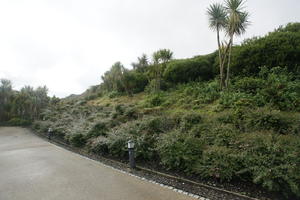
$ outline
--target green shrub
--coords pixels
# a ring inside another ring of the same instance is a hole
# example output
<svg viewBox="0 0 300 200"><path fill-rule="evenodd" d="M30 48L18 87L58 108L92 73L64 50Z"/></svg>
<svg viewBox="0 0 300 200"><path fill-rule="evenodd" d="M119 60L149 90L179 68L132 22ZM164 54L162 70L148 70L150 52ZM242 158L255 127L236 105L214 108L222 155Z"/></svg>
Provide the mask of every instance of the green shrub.
<svg viewBox="0 0 300 200"><path fill-rule="evenodd" d="M292 196L296 195L299 199L300 195L300 161L299 157L300 149L300 140L298 136L284 135L275 135L271 133L262 133L258 132L258 133L247 134L240 138L239 142L237 144L241 156L243 157L244 169L239 172L242 177L244 174L248 177L250 175L254 183L259 184L271 191L275 191L280 192L293 199Z"/></svg>
<svg viewBox="0 0 300 200"><path fill-rule="evenodd" d="M155 147L157 142L158 138L157 134L153 134L145 133L137 136L135 140L136 148L135 146L136 152L136 156L137 160L142 161L147 161L156 162L158 158L157 152Z"/></svg>
<svg viewBox="0 0 300 200"><path fill-rule="evenodd" d="M162 164L171 169L179 170L183 170L188 173L191 173L194 165L197 160L201 157L204 146L202 141L195 137L189 134L184 134L177 130L164 134L158 141L157 146L157 150L159 155L161 159Z"/></svg>
<svg viewBox="0 0 300 200"><path fill-rule="evenodd" d="M245 124L246 125L248 130L272 130L276 132L276 133L285 134L292 134L297 132L298 130L294 127L297 122L295 118L288 117L280 113L280 111L271 111L263 109L258 109L258 110L250 112L246 117L247 117Z"/></svg>
<svg viewBox="0 0 300 200"><path fill-rule="evenodd" d="M292 80L293 76L292 74L288 73L286 68L275 67L270 70L263 68L262 67L260 76L266 79L267 86L258 93L264 100L265 104L268 104L277 109L284 110L300 110L300 80Z"/></svg>
<svg viewBox="0 0 300 200"><path fill-rule="evenodd" d="M120 104L117 104L114 109L115 109L115 112L120 115L124 114L125 108L124 110L124 105Z"/></svg>
<svg viewBox="0 0 300 200"><path fill-rule="evenodd" d="M128 90L133 93L138 93L144 91L145 88L148 83L148 80L145 74L144 73L140 73L135 71L126 71L126 73L124 73L123 81L125 84Z"/></svg>
<svg viewBox="0 0 300 200"><path fill-rule="evenodd" d="M177 126L177 122L172 117L160 116L158 117L152 117L144 118L143 122L140 125L140 130L147 133L153 134L157 134L166 132L171 130Z"/></svg>
<svg viewBox="0 0 300 200"><path fill-rule="evenodd" d="M213 75L211 59L209 57L213 55L208 55L206 56L198 57L190 59L178 60L172 61L168 64L166 69L164 73L164 78L168 81L172 82L173 83L185 83L190 81L203 80L209 80L213 78Z"/></svg>
<svg viewBox="0 0 300 200"><path fill-rule="evenodd" d="M131 136L126 133L126 132L122 130L118 130L109 134L107 140L108 138L107 143L109 154L115 157L124 158L126 158L128 154L127 143L130 138L131 140Z"/></svg>
<svg viewBox="0 0 300 200"><path fill-rule="evenodd" d="M106 138L100 137L102 138L97 138L97 142L96 140L91 146L89 150L94 153L95 153L99 155L107 155L109 152L107 141L107 138Z"/></svg>
<svg viewBox="0 0 300 200"><path fill-rule="evenodd" d="M94 125L90 131L88 133L86 137L87 138L89 138L101 136L106 136L107 134L108 129L105 123L103 122L98 122L98 123Z"/></svg>
<svg viewBox="0 0 300 200"><path fill-rule="evenodd" d="M80 133L79 134L75 134L70 136L69 141L71 144L72 145L76 147L83 147L86 143L87 140L86 139L85 135L84 135Z"/></svg>
<svg viewBox="0 0 300 200"><path fill-rule="evenodd" d="M220 96L219 86L218 81L214 80L215 81L205 82L194 82L183 85L178 86L178 91L184 95L182 97L184 101L187 101L187 97L191 97L196 100L200 103L206 103L204 104L211 103L219 98Z"/></svg>
<svg viewBox="0 0 300 200"><path fill-rule="evenodd" d="M134 107L132 108L130 108L125 111L124 115L129 119L137 119L138 117L138 110Z"/></svg>
<svg viewBox="0 0 300 200"><path fill-rule="evenodd" d="M255 94L260 90L264 88L266 83L265 82L264 80L260 78L249 77L246 77L239 79L235 82L234 87L237 91L250 94Z"/></svg>
<svg viewBox="0 0 300 200"><path fill-rule="evenodd" d="M231 71L233 74L244 75L253 75L258 74L260 66L267 66L270 68L280 66L287 66L289 71L296 73L300 62L300 31L289 31L293 25L290 25L289 28L287 27L286 31L276 31L269 34L263 37L259 38L255 38L247 40L240 46L233 48L232 57ZM299 23L295 23L295 26L299 26Z"/></svg>
<svg viewBox="0 0 300 200"><path fill-rule="evenodd" d="M148 105L151 107L160 106L164 101L163 95L159 93L158 94L154 94L150 95L148 99L147 100Z"/></svg>
<svg viewBox="0 0 300 200"><path fill-rule="evenodd" d="M32 128L38 132L43 133L47 133L48 129L50 126L49 122L45 121L34 121L32 125Z"/></svg>
<svg viewBox="0 0 300 200"><path fill-rule="evenodd" d="M252 96L248 94L240 92L233 92L227 91L229 92L221 92L221 96L219 100L219 105L220 103L221 108L233 108L247 106L251 106L254 104Z"/></svg>
<svg viewBox="0 0 300 200"><path fill-rule="evenodd" d="M219 124L215 123L217 124L212 124L210 129L207 133L207 135L205 139L208 141L211 141L210 145L215 145L229 147L233 145L236 139L239 134L238 130L236 130L236 128L230 125ZM211 138L208 138L209 137Z"/></svg>
<svg viewBox="0 0 300 200"><path fill-rule="evenodd" d="M182 116L181 121L181 126L183 130L187 130L198 124L202 122L202 116L198 113L194 112L190 112L192 113L185 114Z"/></svg>
<svg viewBox="0 0 300 200"><path fill-rule="evenodd" d="M214 178L219 179L222 181L229 181L235 178L236 174L242 167L240 163L240 158L237 152L235 152L232 150L226 147L215 146L211 146L209 147L203 151L201 159L198 159L197 162L194 167L193 170L196 174L198 174L203 178L209 178L213 177Z"/></svg>
<svg viewBox="0 0 300 200"><path fill-rule="evenodd" d="M115 98L121 95L120 94L118 91L113 91L109 93L108 92L108 97L111 98Z"/></svg>
<svg viewBox="0 0 300 200"><path fill-rule="evenodd" d="M9 120L8 123L10 126L27 126L31 125L32 122L30 120L26 120L19 118L13 118Z"/></svg>
<svg viewBox="0 0 300 200"><path fill-rule="evenodd" d="M39 121L34 121L32 124L32 128L37 131L39 130L41 125L40 125Z"/></svg>

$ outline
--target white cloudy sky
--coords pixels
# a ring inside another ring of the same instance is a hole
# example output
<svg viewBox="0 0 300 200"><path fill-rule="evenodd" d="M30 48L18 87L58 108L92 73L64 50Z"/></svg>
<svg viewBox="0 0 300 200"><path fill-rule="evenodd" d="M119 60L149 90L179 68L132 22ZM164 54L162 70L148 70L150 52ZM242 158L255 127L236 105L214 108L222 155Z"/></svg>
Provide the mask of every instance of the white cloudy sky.
<svg viewBox="0 0 300 200"><path fill-rule="evenodd" d="M14 88L18 89L24 85L47 85L52 95L63 97L73 93L80 93L92 85L99 84L101 75L116 61L121 61L126 67L130 67L130 63L143 53L150 55L154 51L164 47L172 50L176 58L192 57L196 55L209 53L216 49L215 34L208 27L206 9L212 2L223 2L219 0L0 0L0 78L6 78L13 81ZM237 42L251 36L263 35L277 27L288 22L300 22L300 0L248 0L246 6L251 15L252 25L244 36L238 39Z"/></svg>

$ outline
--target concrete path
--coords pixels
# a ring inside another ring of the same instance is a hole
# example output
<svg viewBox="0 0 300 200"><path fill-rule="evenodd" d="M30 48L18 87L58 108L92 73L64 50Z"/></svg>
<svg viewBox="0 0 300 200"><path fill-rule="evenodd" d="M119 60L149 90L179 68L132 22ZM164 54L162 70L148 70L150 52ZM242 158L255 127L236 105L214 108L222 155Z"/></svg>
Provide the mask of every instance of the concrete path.
<svg viewBox="0 0 300 200"><path fill-rule="evenodd" d="M0 200L99 200L190 200L194 199L187 196L145 181L130 176L105 166L99 163L83 158L80 156L51 144L32 134L29 130L21 128L3 127L0 130Z"/></svg>

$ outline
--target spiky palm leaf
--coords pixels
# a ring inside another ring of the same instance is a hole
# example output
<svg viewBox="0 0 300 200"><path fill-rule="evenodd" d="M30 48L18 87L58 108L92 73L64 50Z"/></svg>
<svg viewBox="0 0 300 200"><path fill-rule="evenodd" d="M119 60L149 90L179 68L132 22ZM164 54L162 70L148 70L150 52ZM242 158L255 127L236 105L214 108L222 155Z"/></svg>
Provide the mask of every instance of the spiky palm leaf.
<svg viewBox="0 0 300 200"><path fill-rule="evenodd" d="M225 27L226 23L226 16L227 16L225 8L221 5L222 4L217 3L210 5L210 6L207 10L207 14L209 18L209 27L214 30L219 30Z"/></svg>
<svg viewBox="0 0 300 200"><path fill-rule="evenodd" d="M250 23L248 19L250 14L246 11L244 11L244 4L245 0L225 0L225 8L228 14L227 18L226 29L226 34L230 37L229 41L228 48L229 46L227 71L226 82L226 86L227 88L229 84L230 68L231 56L231 52L232 48L234 35L240 35L244 33L247 27Z"/></svg>
<svg viewBox="0 0 300 200"><path fill-rule="evenodd" d="M227 20L227 15L226 10L222 4L215 3L215 4L210 5L210 6L207 10L207 14L209 18L209 27L217 32L217 38L219 53L219 59L220 77L220 88L222 91L223 85L223 79L224 75L223 68L222 56L220 40L220 30L224 29L226 26Z"/></svg>
<svg viewBox="0 0 300 200"><path fill-rule="evenodd" d="M248 19L249 19L249 13L245 11L243 11L244 7L244 0L226 0L225 3L225 8L228 13L228 15L226 21L227 21L226 26L226 33L231 37L233 37L233 35L240 35L244 33L247 27L250 23Z"/></svg>

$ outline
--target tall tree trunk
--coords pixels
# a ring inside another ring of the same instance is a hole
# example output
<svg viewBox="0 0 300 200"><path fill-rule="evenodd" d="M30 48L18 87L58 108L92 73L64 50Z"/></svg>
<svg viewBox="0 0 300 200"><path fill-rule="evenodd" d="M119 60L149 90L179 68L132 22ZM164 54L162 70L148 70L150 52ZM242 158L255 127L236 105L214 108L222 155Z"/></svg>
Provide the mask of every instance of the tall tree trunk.
<svg viewBox="0 0 300 200"><path fill-rule="evenodd" d="M222 63L221 50L220 40L219 31L219 27L217 27L217 40L218 44L219 56L219 66L220 70L219 68L220 72L220 90L223 90L223 67Z"/></svg>
<svg viewBox="0 0 300 200"><path fill-rule="evenodd" d="M228 58L227 69L227 73L225 85L228 90L229 85L230 75L230 69L231 55L233 43L233 34L230 39L229 46L230 44L229 49Z"/></svg>

